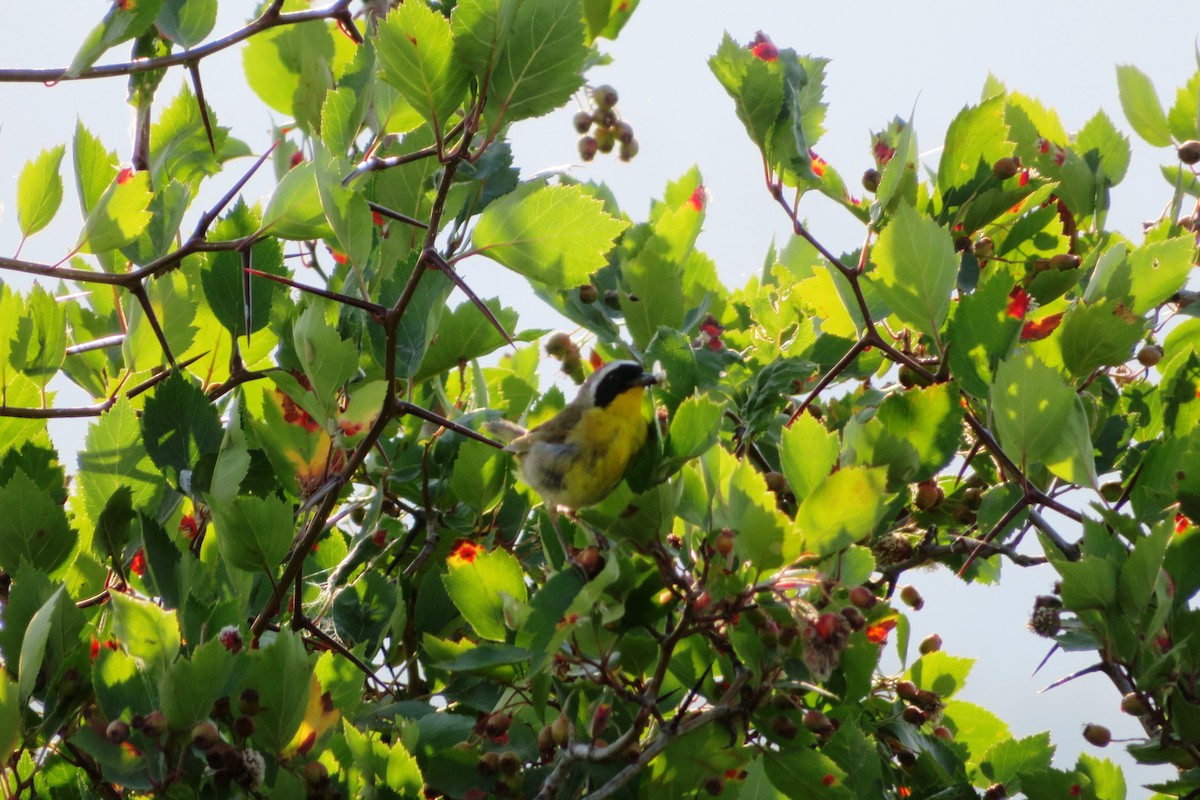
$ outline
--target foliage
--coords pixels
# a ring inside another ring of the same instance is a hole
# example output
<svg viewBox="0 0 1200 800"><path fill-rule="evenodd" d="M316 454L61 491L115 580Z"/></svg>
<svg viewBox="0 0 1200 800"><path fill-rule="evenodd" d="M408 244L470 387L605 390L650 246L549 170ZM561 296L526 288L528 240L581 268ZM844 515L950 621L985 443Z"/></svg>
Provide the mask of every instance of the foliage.
<svg viewBox="0 0 1200 800"><path fill-rule="evenodd" d="M1190 278L1200 217L1198 72L1165 112L1147 78L1130 65L1116 71L1130 127L1152 145L1178 147L1168 212L1136 242L1104 227L1111 193L1129 167L1128 140L1102 111L1071 135L1051 109L994 81L950 125L935 174L920 176L914 126L897 117L873 136L863 202L815 151L824 132L823 60L778 47L762 34L745 46L726 36L709 62L766 165L764 204L776 204L796 233L743 288L727 289L696 244L708 198L698 169L668 185L644 222L623 215L605 186L517 174L507 140L514 123L565 106L637 4L604 0L410 0L385 14L378 4L272 2L240 32L210 41L217 0L117 1L55 80L127 75L141 125L131 154L113 153L80 123L71 141L34 155L15 185L21 235L36 236L62 211L64 162L72 168L84 218L73 250L56 266L0 257L0 267L41 278L26 294L0 285L0 564L5 590L0 629L0 744L5 792L16 796L563 797L1041 797L1123 798L1126 782L1112 763L1085 755L1070 769L1053 768L1048 735L1014 738L994 713L956 698L972 665L927 639L910 659L907 618L923 601L901 578L920 565L941 564L968 581L1001 581L1003 567L1050 563L1061 583L1034 601L1030 627L1064 649L1089 652L1147 733L1128 748L1137 760L1177 768L1155 790L1190 797L1200 788L1198 611L1200 355ZM555 519L516 478L488 423L536 424L564 405L558 390L539 392L540 331L522 330L504 298L480 299L456 273L459 261L491 257L584 333L545 342L578 379L602 360L633 357L663 369L648 444L609 499L573 518ZM203 100L200 65L207 54L242 39L247 81L290 125L242 176L235 171L252 149L221 127ZM798 199L823 194L865 225L865 249L837 257L798 220ZM48 420L93 417L74 469L50 442ZM612 87L594 87L581 129L621 137ZM242 178L271 162L279 185L263 207L241 199ZM194 85L169 101L155 96L164 69L187 65ZM46 387L62 375L95 403L67 408ZM93 68L111 47L132 41L136 62ZM193 211L199 187L228 187L216 210ZM898 646L903 673L880 671L889 638ZM0 80L45 80L38 71L2 70ZM1089 725L1088 741L1108 745L1108 731ZM447 308L456 285L468 300Z"/></svg>

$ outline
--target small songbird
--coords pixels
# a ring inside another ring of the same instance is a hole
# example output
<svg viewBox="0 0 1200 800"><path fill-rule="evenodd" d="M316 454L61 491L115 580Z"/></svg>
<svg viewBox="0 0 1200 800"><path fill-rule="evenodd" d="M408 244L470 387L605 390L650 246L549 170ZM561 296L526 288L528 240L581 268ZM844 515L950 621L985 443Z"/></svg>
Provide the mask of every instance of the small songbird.
<svg viewBox="0 0 1200 800"><path fill-rule="evenodd" d="M635 361L615 361L604 365L586 380L576 398L551 419L511 441L504 449L515 454L523 479L542 497L549 511L561 508L571 511L599 503L616 487L628 466L646 441L648 424L642 413L642 399L645 388L658 383L659 379Z"/></svg>

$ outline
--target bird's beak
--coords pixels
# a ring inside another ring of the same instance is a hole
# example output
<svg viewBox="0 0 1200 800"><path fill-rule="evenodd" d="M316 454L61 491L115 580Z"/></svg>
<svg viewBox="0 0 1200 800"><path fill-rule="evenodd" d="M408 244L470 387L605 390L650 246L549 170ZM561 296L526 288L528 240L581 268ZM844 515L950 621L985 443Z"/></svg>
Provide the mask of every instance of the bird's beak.
<svg viewBox="0 0 1200 800"><path fill-rule="evenodd" d="M662 378L658 375L653 373L645 372L638 380L638 385L644 387L655 385L662 383Z"/></svg>

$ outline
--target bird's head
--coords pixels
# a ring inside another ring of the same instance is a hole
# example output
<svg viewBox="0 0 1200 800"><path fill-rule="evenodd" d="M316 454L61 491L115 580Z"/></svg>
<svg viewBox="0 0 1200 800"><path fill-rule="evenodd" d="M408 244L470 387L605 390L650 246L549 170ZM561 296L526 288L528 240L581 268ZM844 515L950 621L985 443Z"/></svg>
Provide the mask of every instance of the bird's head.
<svg viewBox="0 0 1200 800"><path fill-rule="evenodd" d="M659 377L647 371L638 362L627 360L611 362L603 366L589 377L580 391L580 399L592 407L605 408L625 392L636 389L640 392L643 388L659 383Z"/></svg>

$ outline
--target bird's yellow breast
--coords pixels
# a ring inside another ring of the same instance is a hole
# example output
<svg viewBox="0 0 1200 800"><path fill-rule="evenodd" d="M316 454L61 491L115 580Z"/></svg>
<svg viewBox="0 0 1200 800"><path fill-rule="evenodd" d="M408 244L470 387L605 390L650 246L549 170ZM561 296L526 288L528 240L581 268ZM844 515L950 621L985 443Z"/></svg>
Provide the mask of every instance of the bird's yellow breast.
<svg viewBox="0 0 1200 800"><path fill-rule="evenodd" d="M522 468L528 483L541 493L547 503L577 509L598 503L611 492L622 477L630 462L644 444L646 437L646 424L641 411L643 388L636 387L621 394L606 407L586 409L561 443L540 442L533 445L523 459Z"/></svg>

